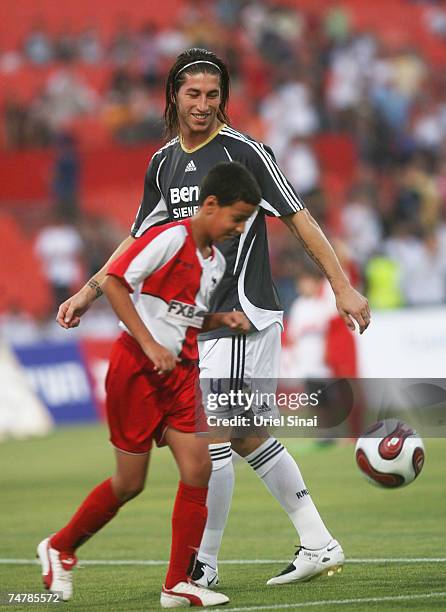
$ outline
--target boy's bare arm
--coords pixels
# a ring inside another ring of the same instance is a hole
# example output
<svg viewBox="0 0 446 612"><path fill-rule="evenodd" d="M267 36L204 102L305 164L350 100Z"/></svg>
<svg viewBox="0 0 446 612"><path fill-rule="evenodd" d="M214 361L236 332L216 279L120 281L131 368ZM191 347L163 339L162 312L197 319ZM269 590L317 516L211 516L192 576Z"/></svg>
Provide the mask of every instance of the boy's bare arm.
<svg viewBox="0 0 446 612"><path fill-rule="evenodd" d="M154 368L159 374L163 374L174 369L177 363L181 360L171 352L155 340L137 312L126 287L115 277L108 275L102 283L102 289L117 315L131 333L149 359L153 362Z"/></svg>
<svg viewBox="0 0 446 612"><path fill-rule="evenodd" d="M102 295L103 291L101 286L106 276L109 265L134 242L135 238L128 236L116 249L101 269L75 294L59 306L58 312L56 320L60 325L66 329L77 327L80 322L80 318L90 307L96 299Z"/></svg>
<svg viewBox="0 0 446 612"><path fill-rule="evenodd" d="M250 321L243 312L234 311L230 312L214 313L205 315L204 324L202 328L202 333L226 326L241 333L249 331L251 327Z"/></svg>

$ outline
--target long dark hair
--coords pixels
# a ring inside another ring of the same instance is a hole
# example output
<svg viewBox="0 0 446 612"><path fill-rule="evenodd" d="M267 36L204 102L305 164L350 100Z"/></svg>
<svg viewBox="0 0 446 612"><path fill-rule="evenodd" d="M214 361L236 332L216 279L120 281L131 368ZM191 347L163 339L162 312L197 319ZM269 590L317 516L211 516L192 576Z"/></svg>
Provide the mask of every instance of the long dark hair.
<svg viewBox="0 0 446 612"><path fill-rule="evenodd" d="M167 139L173 138L178 134L179 126L178 115L175 100L177 92L186 79L187 74L207 73L218 75L220 80L221 100L217 115L218 120L224 123L230 124L226 109L229 96L230 82L228 70L224 62L212 52L205 49L197 48L191 48L184 52L178 56L168 75L166 83L165 94L166 98L164 115L165 127L165 134ZM183 71L181 70L191 62L200 62L189 67Z"/></svg>

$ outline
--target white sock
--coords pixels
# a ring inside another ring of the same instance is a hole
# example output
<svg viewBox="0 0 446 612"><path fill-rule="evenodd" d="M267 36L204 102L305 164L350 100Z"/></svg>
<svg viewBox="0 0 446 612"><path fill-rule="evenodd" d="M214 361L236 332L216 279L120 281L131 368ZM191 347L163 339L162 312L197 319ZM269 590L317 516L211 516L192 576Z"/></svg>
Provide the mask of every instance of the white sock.
<svg viewBox="0 0 446 612"><path fill-rule="evenodd" d="M244 458L263 481L266 486L287 513L299 536L301 545L310 549L320 549L328 544L332 537L323 522L310 496L296 462L282 444L274 438L269 438L253 452Z"/></svg>
<svg viewBox="0 0 446 612"><path fill-rule="evenodd" d="M208 445L212 461L212 472L208 487L207 506L209 512L198 555L198 559L217 569L217 559L232 499L234 484L234 470L232 462L231 442Z"/></svg>

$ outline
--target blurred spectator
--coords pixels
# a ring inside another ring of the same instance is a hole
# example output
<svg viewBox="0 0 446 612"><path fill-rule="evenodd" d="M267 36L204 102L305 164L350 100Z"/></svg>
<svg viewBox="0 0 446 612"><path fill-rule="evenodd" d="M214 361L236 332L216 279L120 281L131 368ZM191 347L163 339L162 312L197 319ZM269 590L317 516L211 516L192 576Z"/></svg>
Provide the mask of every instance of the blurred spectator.
<svg viewBox="0 0 446 612"><path fill-rule="evenodd" d="M386 253L399 267L401 271L401 286L405 301L409 305L428 305L446 303L446 261L437 232L426 232L421 239L410 233L409 226L401 223L395 227L394 232L385 242Z"/></svg>
<svg viewBox="0 0 446 612"><path fill-rule="evenodd" d="M104 51L100 37L96 27L92 26L87 28L80 34L77 45L78 49L78 55L80 60L88 64L97 64L103 60L104 56Z"/></svg>
<svg viewBox="0 0 446 612"><path fill-rule="evenodd" d="M71 120L82 114L88 114L93 111L97 103L97 96L93 89L89 87L85 81L77 75L75 71L67 65L67 66L53 73L49 78L46 86L44 102L43 102L49 124L54 130L63 129L69 124Z"/></svg>
<svg viewBox="0 0 446 612"><path fill-rule="evenodd" d="M323 427L331 428L348 421L350 436L358 436L361 424L361 403L351 397L350 390L330 379L356 378L358 374L358 359L355 338L337 311L335 297L328 282L320 270L313 264L304 267L299 273L296 280L299 295L293 305L288 318L287 335L288 342L282 351L281 378L291 378L304 383L306 393L318 393L319 399L317 408L319 424ZM333 442L331 438L325 443ZM355 395L361 390L357 388Z"/></svg>
<svg viewBox="0 0 446 612"><path fill-rule="evenodd" d="M444 126L442 120L441 109L436 103L425 99L423 104L420 104L420 108L414 109L412 120L412 135L414 140L414 144L420 149L424 151L428 151L435 154L440 148L444 140L445 132Z"/></svg>
<svg viewBox="0 0 446 612"><path fill-rule="evenodd" d="M80 262L83 246L80 235L75 226L67 223L63 217L56 213L50 223L42 228L36 237L35 250L42 262L44 272L52 287L54 300L53 309L55 309L77 289L84 277Z"/></svg>
<svg viewBox="0 0 446 612"><path fill-rule="evenodd" d="M28 109L26 125L26 146L35 147L47 147L52 143L54 134L54 128L49 120L48 109L48 96L44 91L42 94L34 100Z"/></svg>
<svg viewBox="0 0 446 612"><path fill-rule="evenodd" d="M66 25L63 32L59 34L54 44L54 53L56 61L65 62L71 62L77 58L77 39L73 34L69 25Z"/></svg>
<svg viewBox="0 0 446 612"><path fill-rule="evenodd" d="M288 317L287 336L288 344L283 356L282 376L306 380L336 377L357 377L356 349L353 336L338 313L335 298L328 281L316 266L306 264L299 273L296 280L298 296L293 304Z"/></svg>
<svg viewBox="0 0 446 612"><path fill-rule="evenodd" d="M272 273L281 303L285 311L287 312L296 298L296 293L295 278L302 264L305 253L296 243L295 237L286 229L285 233L281 235L280 240L271 238L269 248ZM280 232L281 228L275 230Z"/></svg>
<svg viewBox="0 0 446 612"><path fill-rule="evenodd" d="M79 218L78 227L82 242L85 272L87 277L91 277L100 269L123 239L126 237L126 233L118 228L111 220L105 219L101 216L89 215L85 215Z"/></svg>
<svg viewBox="0 0 446 612"><path fill-rule="evenodd" d="M426 73L425 64L416 51L412 48L408 47L401 52L395 54L392 60L393 81L397 90L407 97L409 100L413 100L421 90Z"/></svg>
<svg viewBox="0 0 446 612"><path fill-rule="evenodd" d="M427 232L422 239L413 243L410 255L406 254L401 262L402 272L402 285L407 304L412 306L421 305L437 305L446 303L446 261L442 252L437 234L433 232Z"/></svg>
<svg viewBox="0 0 446 612"><path fill-rule="evenodd" d="M282 376L296 379L325 378L330 376L330 370L325 360L325 337L329 320L337 314L335 299L328 283L319 269L315 267L309 266L299 272L296 279L297 297L292 306L288 318L287 332L288 348L284 355L284 362L282 370Z"/></svg>
<svg viewBox="0 0 446 612"><path fill-rule="evenodd" d="M318 161L308 139L296 135L291 137L286 149L282 154L283 161L282 166L287 177L297 192L304 197L313 193L320 188L320 170Z"/></svg>
<svg viewBox="0 0 446 612"><path fill-rule="evenodd" d="M289 30L295 35L299 32L298 16L296 12L292 13L289 24L283 21L283 9L279 7L271 7L268 18L263 24L258 41L258 48L263 58L276 67L280 67L293 64L294 57L291 38L288 34Z"/></svg>
<svg viewBox="0 0 446 612"><path fill-rule="evenodd" d="M136 45L136 41L134 36L131 31L126 18L120 21L119 28L113 37L110 44L110 58L115 65L122 68L128 66L134 58Z"/></svg>
<svg viewBox="0 0 446 612"><path fill-rule="evenodd" d="M441 202L437 182L428 167L428 159L424 156L418 153L403 169L400 176L400 187L396 197L394 215L397 220L409 223L412 227L412 231L423 230L429 230L436 226L439 220L440 208Z"/></svg>
<svg viewBox="0 0 446 612"><path fill-rule="evenodd" d="M424 13L425 22L429 30L435 35L442 39L446 39L446 11L444 7L440 5L440 6L431 3L426 9Z"/></svg>
<svg viewBox="0 0 446 612"><path fill-rule="evenodd" d="M315 133L319 124L318 115L311 98L311 93L306 83L290 81L284 84L265 99L260 108L261 115L267 126L266 142L272 147L277 158L283 160L285 150L288 144L290 135L309 136Z"/></svg>
<svg viewBox="0 0 446 612"><path fill-rule="evenodd" d="M137 47L138 60L138 69L141 74L145 84L149 87L153 87L159 83L161 78L160 69L161 69L160 58L160 54L157 35L155 26L149 22L144 25L140 34Z"/></svg>
<svg viewBox="0 0 446 612"><path fill-rule="evenodd" d="M365 76L361 69L358 59L353 47L341 47L334 50L330 62L330 69L326 95L327 95L327 105L332 114L332 121L335 128L343 130L348 129L352 124L352 114L354 110L359 104L363 96L364 78Z"/></svg>
<svg viewBox="0 0 446 612"><path fill-rule="evenodd" d="M32 63L38 65L43 65L48 63L54 59L54 53L52 43L50 38L46 31L44 23L42 20L37 20L34 24L32 29L27 36L24 42L24 52L27 59Z"/></svg>
<svg viewBox="0 0 446 612"><path fill-rule="evenodd" d="M365 265L370 256L378 249L382 238L382 230L380 220L370 195L366 189L358 187L352 190L346 204L343 208L342 213L342 230L343 236L350 248L356 262L361 266Z"/></svg>
<svg viewBox="0 0 446 612"><path fill-rule="evenodd" d="M372 309L391 309L400 307L404 305L404 298L402 292L402 287L401 270L398 263L382 253L375 253L368 261L365 266L365 272L366 294Z"/></svg>
<svg viewBox="0 0 446 612"><path fill-rule="evenodd" d="M60 217L72 222L78 217L79 196L80 164L79 155L74 137L68 133L60 133L56 139L56 154L53 171L52 192L57 213Z"/></svg>
<svg viewBox="0 0 446 612"><path fill-rule="evenodd" d="M25 147L26 142L26 125L28 114L26 106L14 97L10 97L5 101L4 108L5 135L6 147L12 149Z"/></svg>
<svg viewBox="0 0 446 612"><path fill-rule="evenodd" d="M346 8L339 6L334 6L328 9L325 15L324 22L324 28L326 33L331 40L340 43L344 42L349 36L351 28L351 20L349 12Z"/></svg>

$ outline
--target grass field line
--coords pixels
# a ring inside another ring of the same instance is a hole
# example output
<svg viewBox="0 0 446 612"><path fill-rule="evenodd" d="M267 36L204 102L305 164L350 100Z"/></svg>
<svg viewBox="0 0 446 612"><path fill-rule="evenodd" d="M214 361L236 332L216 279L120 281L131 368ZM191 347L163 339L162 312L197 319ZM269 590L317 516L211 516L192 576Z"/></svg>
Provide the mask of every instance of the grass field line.
<svg viewBox="0 0 446 612"><path fill-rule="evenodd" d="M368 564L391 563L446 563L446 558L421 557L419 558L355 558L347 559L345 563L352 564ZM168 560L139 560L135 559L125 560L114 559L106 560L97 559L95 560L83 560L79 562L79 566L87 565L96 566L163 566L168 564ZM289 563L289 559L235 559L231 560L220 560L218 565L253 565ZM32 565L40 563L37 559L17 558L0 558L0 565Z"/></svg>
<svg viewBox="0 0 446 612"><path fill-rule="evenodd" d="M361 604L404 601L421 600L446 597L446 592L431 593L423 593L410 595L390 596L345 599L341 600L325 600L284 604L257 606L230 608L215 608L214 612L247 612L265 610L274 610L291 609L330 605L340 605Z"/></svg>

